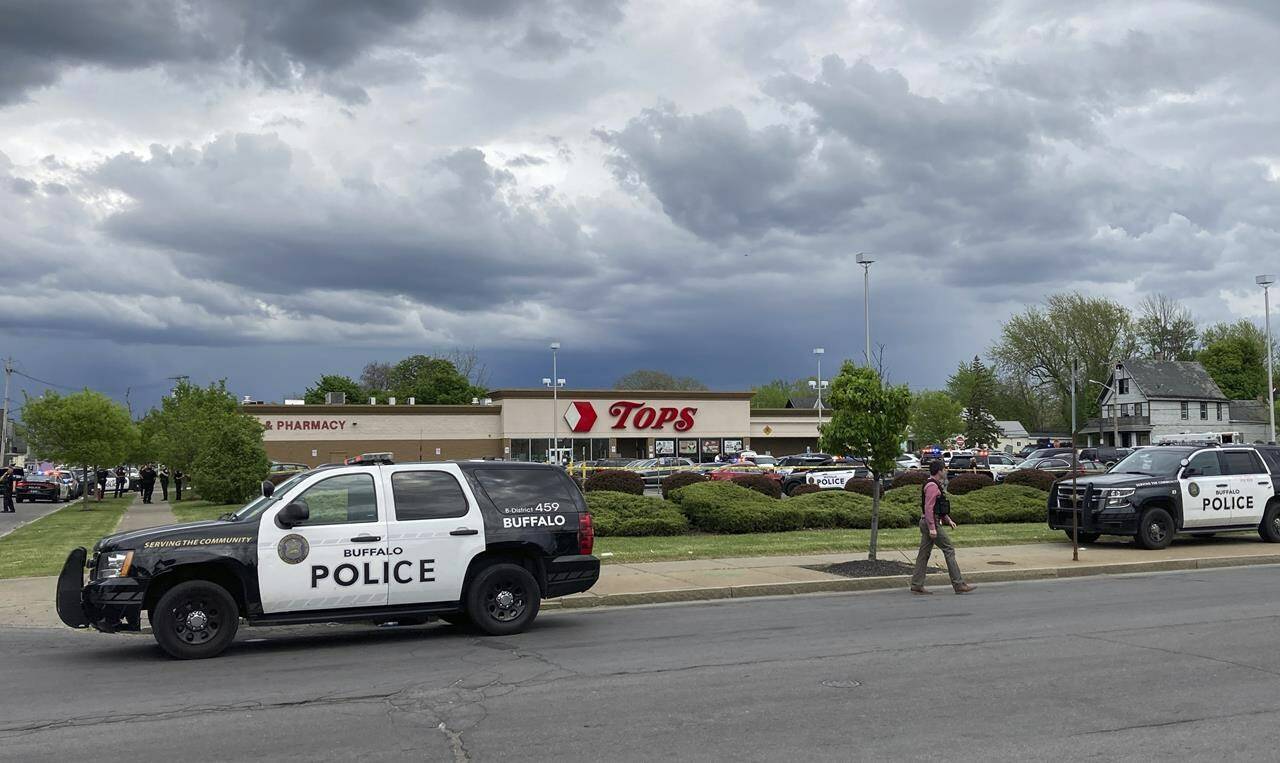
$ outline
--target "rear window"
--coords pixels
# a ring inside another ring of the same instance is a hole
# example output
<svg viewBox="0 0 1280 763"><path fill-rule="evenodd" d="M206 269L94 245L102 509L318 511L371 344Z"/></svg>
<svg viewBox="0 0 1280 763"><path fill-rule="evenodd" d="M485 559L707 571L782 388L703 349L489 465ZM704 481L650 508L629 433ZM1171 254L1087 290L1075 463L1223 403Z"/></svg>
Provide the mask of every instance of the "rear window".
<svg viewBox="0 0 1280 763"><path fill-rule="evenodd" d="M1265 473L1261 463L1252 451L1225 451L1221 453L1224 472L1229 475L1248 475Z"/></svg>
<svg viewBox="0 0 1280 763"><path fill-rule="evenodd" d="M505 514L517 514L529 512L539 506L546 507L556 503L554 511L577 512L578 507L575 497L576 488L564 473L553 469L476 469L472 473L476 481L488 496L499 512Z"/></svg>
<svg viewBox="0 0 1280 763"><path fill-rule="evenodd" d="M1280 449L1271 449L1259 449L1258 451L1263 457L1273 474L1280 471Z"/></svg>

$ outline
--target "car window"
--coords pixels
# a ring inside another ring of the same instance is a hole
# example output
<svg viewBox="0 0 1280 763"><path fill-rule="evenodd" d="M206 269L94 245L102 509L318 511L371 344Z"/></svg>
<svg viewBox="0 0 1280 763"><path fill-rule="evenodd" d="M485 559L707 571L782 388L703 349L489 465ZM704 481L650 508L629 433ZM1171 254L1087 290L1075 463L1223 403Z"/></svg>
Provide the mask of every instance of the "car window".
<svg viewBox="0 0 1280 763"><path fill-rule="evenodd" d="M372 522L378 519L377 503L373 477L369 474L349 474L327 478L313 485L293 502L303 502L309 509L309 518L299 526L312 526L351 523Z"/></svg>
<svg viewBox="0 0 1280 763"><path fill-rule="evenodd" d="M560 503L562 509L572 511L578 507L573 495L574 485L563 472L551 469L477 469L472 473L475 480L500 512L516 508L542 503Z"/></svg>
<svg viewBox="0 0 1280 763"><path fill-rule="evenodd" d="M1280 450L1269 448L1259 450L1263 456L1272 473L1280 472Z"/></svg>
<svg viewBox="0 0 1280 763"><path fill-rule="evenodd" d="M395 506L395 516L398 521L407 521L463 517L468 513L469 505L460 484L453 475L440 471L398 471L392 475L392 493Z"/></svg>
<svg viewBox="0 0 1280 763"><path fill-rule="evenodd" d="M1206 451L1198 454L1190 459L1187 469L1196 471L1198 476L1215 476L1223 474L1219 462L1218 453L1210 451Z"/></svg>
<svg viewBox="0 0 1280 763"><path fill-rule="evenodd" d="M1249 451L1224 451L1220 453L1224 473L1230 475L1254 475L1267 473L1255 452Z"/></svg>
<svg viewBox="0 0 1280 763"><path fill-rule="evenodd" d="M1046 459L1038 465L1038 468L1044 469L1061 468L1065 468L1069 466L1068 462L1062 459Z"/></svg>

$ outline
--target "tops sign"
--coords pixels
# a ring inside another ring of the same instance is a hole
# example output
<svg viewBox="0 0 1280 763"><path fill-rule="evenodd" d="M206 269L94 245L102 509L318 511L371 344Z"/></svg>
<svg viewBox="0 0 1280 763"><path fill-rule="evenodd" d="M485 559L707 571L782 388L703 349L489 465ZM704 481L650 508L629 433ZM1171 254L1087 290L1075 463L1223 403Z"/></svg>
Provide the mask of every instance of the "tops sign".
<svg viewBox="0 0 1280 763"><path fill-rule="evenodd" d="M625 401L616 401L608 407L608 414L615 419L610 428L617 430L631 428L643 430L664 430L668 423L677 432L685 432L693 428L697 407L652 407L643 402ZM572 432L589 432L598 418L594 407L589 401L574 401L563 415Z"/></svg>
<svg viewBox="0 0 1280 763"><path fill-rule="evenodd" d="M264 430L291 431L313 431L336 430L345 430L346 420L333 419L331 420L278 420L274 421L268 420L263 420Z"/></svg>

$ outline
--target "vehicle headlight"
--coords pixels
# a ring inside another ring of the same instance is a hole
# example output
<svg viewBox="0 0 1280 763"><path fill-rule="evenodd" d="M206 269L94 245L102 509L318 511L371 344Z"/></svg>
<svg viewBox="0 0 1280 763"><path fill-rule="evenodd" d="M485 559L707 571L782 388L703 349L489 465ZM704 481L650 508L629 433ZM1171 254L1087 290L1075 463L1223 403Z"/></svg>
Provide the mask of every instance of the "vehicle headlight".
<svg viewBox="0 0 1280 763"><path fill-rule="evenodd" d="M1105 505L1109 507L1117 507L1125 505L1128 498L1132 496L1135 492L1135 488L1115 488L1107 491Z"/></svg>
<svg viewBox="0 0 1280 763"><path fill-rule="evenodd" d="M127 576L130 569L134 553L131 549L130 551L117 551L109 552L100 558L98 579Z"/></svg>

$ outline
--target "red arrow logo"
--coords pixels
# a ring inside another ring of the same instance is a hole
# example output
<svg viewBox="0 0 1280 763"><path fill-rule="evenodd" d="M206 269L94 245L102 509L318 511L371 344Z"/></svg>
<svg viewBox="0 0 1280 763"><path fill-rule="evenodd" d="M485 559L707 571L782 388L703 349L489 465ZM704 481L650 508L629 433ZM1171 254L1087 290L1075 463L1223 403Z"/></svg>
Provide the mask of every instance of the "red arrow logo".
<svg viewBox="0 0 1280 763"><path fill-rule="evenodd" d="M587 432L591 430L597 419L597 415L591 403L584 401L574 401L564 414L564 419L572 432Z"/></svg>

